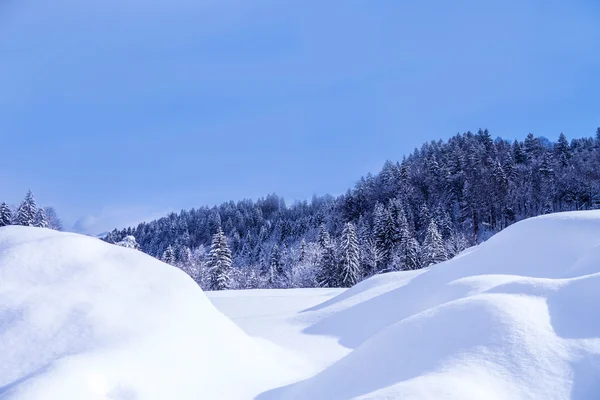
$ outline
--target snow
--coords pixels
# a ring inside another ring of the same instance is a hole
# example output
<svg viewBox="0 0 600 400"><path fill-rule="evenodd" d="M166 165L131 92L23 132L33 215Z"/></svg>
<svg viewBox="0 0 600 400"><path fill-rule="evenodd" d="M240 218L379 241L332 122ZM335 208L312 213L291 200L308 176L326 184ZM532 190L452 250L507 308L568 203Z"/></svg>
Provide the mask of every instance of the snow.
<svg viewBox="0 0 600 400"><path fill-rule="evenodd" d="M235 310L234 321L251 334L268 338L273 334L268 326L288 325L287 336L295 339L289 347L302 348L302 343L319 338L331 341L318 350L321 371L310 378L263 393L258 400L291 399L569 399L583 400L600 398L600 274L600 211L553 214L520 222L499 233L483 244L467 250L452 260L422 270L379 275L321 303L284 315L256 318L250 313L243 316L247 304L244 300L236 302L244 293L208 294L214 303L227 314ZM251 328L258 321L264 322L261 329ZM318 294L318 290L312 289L305 295ZM264 313L270 308L265 300Z"/></svg>
<svg viewBox="0 0 600 400"><path fill-rule="evenodd" d="M482 245L468 249L452 260L421 270L378 275L347 289L304 289L203 292L182 272L137 251L106 244L96 239L35 228L0 227L0 399L60 398L65 399L342 399L600 399L600 211L553 214L522 221L497 234Z"/></svg>
<svg viewBox="0 0 600 400"><path fill-rule="evenodd" d="M0 228L0 399L190 399L209 398L245 399L254 397L268 388L291 382L308 370L302 359L264 340L251 338L215 309L195 283L179 270L134 250L111 245L94 238L42 229L12 226Z"/></svg>

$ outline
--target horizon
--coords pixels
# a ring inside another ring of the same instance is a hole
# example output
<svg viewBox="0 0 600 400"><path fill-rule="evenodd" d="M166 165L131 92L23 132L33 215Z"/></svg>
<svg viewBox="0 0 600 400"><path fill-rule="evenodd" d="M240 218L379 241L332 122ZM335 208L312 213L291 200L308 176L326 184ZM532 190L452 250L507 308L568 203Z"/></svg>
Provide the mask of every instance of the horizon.
<svg viewBox="0 0 600 400"><path fill-rule="evenodd" d="M152 220L181 210L279 194L289 204L318 195L341 195L366 173L377 173L386 160L399 161L423 143L487 127L493 137L523 140L529 131L554 141L562 131L569 139L592 136L599 123L594 107L600 81L596 78L600 57L595 50L600 42L600 6L593 2L498 1L483 5L473 0L456 2L356 4L297 2L282 4L266 0L251 6L234 0L200 3L178 0L170 4L108 1L82 5L70 0L59 0L50 6L40 1L0 4L3 21L0 49L5 56L0 99L0 138L8 152L0 159L3 200L17 205L29 187L41 204L55 207L67 230L96 234Z"/></svg>

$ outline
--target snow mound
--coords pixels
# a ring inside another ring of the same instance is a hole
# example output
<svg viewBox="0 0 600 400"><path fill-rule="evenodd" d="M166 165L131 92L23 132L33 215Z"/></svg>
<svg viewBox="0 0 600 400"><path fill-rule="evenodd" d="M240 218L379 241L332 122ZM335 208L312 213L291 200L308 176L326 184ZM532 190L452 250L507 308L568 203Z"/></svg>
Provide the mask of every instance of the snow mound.
<svg viewBox="0 0 600 400"><path fill-rule="evenodd" d="M108 244L94 238L42 229L10 226L0 228L0 398L5 399L226 399L250 399L268 388L292 382L305 367L302 360L266 341L249 337L232 322L216 310L197 285L182 272L138 251Z"/></svg>
<svg viewBox="0 0 600 400"><path fill-rule="evenodd" d="M299 314L298 318L313 322L303 330L306 334L336 337L341 344L353 351L314 376L301 382L264 393L259 399L471 399L572 399L577 400L600 399L600 229L600 211L553 214L523 221L508 228L481 245L468 250L454 259L417 272L400 272L376 276L319 305Z"/></svg>

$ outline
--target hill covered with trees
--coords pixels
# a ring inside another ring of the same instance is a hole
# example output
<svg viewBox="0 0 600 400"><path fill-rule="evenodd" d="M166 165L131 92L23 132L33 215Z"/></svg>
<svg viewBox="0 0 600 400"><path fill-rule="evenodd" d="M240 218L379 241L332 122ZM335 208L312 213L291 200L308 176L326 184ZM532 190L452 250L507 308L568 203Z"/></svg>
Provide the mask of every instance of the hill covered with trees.
<svg viewBox="0 0 600 400"><path fill-rule="evenodd" d="M417 269L451 258L467 247L479 243L500 230L522 219L551 212L600 208L600 127L594 137L567 140L562 133L556 142L530 134L522 141L494 140L487 130L458 134L447 141L434 141L426 143L399 162L387 161L379 174L362 177L345 195L316 197L289 205L279 196L272 194L256 201L245 200L173 213L163 218L109 233L103 240L136 248L183 269L205 289L272 287L350 286L362 279L383 271Z"/></svg>

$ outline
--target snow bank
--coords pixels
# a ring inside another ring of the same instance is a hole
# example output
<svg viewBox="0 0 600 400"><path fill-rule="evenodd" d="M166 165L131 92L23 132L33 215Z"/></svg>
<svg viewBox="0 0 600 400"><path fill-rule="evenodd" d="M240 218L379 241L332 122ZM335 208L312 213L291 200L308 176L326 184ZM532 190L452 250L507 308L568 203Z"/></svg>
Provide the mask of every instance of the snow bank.
<svg viewBox="0 0 600 400"><path fill-rule="evenodd" d="M140 252L107 244L94 238L42 229L12 226L0 228L0 399L250 399L266 389L292 382L306 367L289 353L263 340L248 337L232 322L217 311L196 284L182 272Z"/></svg>
<svg viewBox="0 0 600 400"><path fill-rule="evenodd" d="M600 398L600 244L600 211L556 214L530 219L511 226L480 246L470 249L454 259L418 272L400 272L377 276L320 305L307 310L297 318L315 321L304 329L306 334L336 337L340 343L353 351L310 379L262 394L259 399L472 399L569 399L584 400Z"/></svg>
<svg viewBox="0 0 600 400"><path fill-rule="evenodd" d="M110 245L93 238L33 228L13 227L0 228L0 399L255 399L259 400L322 399L547 399L600 400L600 211L556 214L522 221L450 261L423 270L379 275L343 292L329 289L265 290L209 293L214 303L239 325L218 312L197 285L182 272L134 250ZM277 345L247 334L269 339Z"/></svg>

